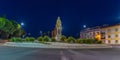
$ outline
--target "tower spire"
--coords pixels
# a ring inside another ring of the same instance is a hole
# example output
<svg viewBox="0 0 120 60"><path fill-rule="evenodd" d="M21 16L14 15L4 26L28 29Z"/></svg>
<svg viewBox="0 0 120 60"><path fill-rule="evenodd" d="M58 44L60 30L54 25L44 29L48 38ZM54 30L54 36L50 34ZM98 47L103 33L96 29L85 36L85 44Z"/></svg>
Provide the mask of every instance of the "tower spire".
<svg viewBox="0 0 120 60"><path fill-rule="evenodd" d="M60 20L60 16L59 15L57 20Z"/></svg>
<svg viewBox="0 0 120 60"><path fill-rule="evenodd" d="M61 22L62 24L60 17L61 16L58 16L56 24L56 40L59 41L60 41L62 33L62 27Z"/></svg>

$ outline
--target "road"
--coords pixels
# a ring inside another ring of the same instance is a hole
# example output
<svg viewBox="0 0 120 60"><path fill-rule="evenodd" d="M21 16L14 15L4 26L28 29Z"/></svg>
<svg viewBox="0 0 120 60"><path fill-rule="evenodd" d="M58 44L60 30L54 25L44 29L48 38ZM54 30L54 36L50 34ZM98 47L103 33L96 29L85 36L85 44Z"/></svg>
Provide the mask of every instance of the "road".
<svg viewBox="0 0 120 60"><path fill-rule="evenodd" d="M114 48L104 49L48 49L32 48L26 48L10 47L0 46L0 60L120 60L120 49L118 48L116 48L112 49Z"/></svg>

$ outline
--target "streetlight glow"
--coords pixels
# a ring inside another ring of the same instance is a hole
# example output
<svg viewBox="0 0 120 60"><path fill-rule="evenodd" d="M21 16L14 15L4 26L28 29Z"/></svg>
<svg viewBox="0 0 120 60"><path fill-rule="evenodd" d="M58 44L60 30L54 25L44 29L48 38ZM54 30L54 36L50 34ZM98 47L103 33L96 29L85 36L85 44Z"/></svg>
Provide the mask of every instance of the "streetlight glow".
<svg viewBox="0 0 120 60"><path fill-rule="evenodd" d="M83 25L83 28L86 28L86 25Z"/></svg>
<svg viewBox="0 0 120 60"><path fill-rule="evenodd" d="M24 24L22 21L21 25L23 26Z"/></svg>

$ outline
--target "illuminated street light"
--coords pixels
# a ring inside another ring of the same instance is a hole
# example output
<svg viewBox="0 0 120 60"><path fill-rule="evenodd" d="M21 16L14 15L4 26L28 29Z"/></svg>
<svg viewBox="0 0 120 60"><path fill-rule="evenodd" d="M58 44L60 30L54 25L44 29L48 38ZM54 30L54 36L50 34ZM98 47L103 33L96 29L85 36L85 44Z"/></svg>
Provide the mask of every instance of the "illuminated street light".
<svg viewBox="0 0 120 60"><path fill-rule="evenodd" d="M21 25L22 28L24 25L24 23L22 21L20 25ZM26 35L22 35L22 38L26 37L24 36ZM22 33L21 29L20 32Z"/></svg>
<svg viewBox="0 0 120 60"><path fill-rule="evenodd" d="M86 25L83 25L83 28L86 28Z"/></svg>
<svg viewBox="0 0 120 60"><path fill-rule="evenodd" d="M40 33L42 37L42 31L40 29Z"/></svg>
<svg viewBox="0 0 120 60"><path fill-rule="evenodd" d="M24 23L22 21L21 26L24 26Z"/></svg>

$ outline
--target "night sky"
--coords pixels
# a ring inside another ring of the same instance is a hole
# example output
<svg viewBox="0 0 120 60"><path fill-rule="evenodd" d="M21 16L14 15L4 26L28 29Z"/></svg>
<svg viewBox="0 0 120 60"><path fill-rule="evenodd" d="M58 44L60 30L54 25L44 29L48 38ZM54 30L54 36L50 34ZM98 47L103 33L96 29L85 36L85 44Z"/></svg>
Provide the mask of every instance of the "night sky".
<svg viewBox="0 0 120 60"><path fill-rule="evenodd" d="M44 32L51 31L54 29L56 22L57 17L60 16L61 18L62 23L63 27L63 34L67 35L68 36L79 36L79 33L82 28L83 30L83 27L81 26L86 25L87 27L100 26L98 25L109 24L115 24L120 22L120 0L0 0L0 16L6 15L7 18L18 21L19 23L24 22L25 25L23 27L27 32L33 34L31 35L36 37L40 35L39 30L40 32L40 30Z"/></svg>

